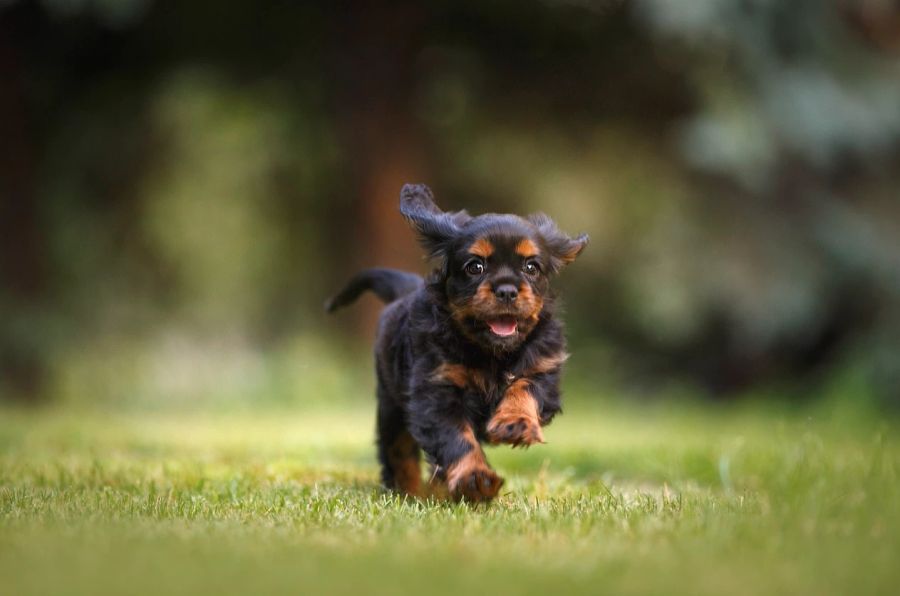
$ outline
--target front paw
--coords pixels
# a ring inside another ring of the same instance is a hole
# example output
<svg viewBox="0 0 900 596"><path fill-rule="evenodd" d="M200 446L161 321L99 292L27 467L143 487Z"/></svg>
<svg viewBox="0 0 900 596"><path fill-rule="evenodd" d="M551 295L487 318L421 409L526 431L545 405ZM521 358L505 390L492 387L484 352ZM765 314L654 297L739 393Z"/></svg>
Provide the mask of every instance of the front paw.
<svg viewBox="0 0 900 596"><path fill-rule="evenodd" d="M505 481L491 469L485 465L474 467L461 471L448 481L448 487L451 497L455 500L465 500L471 502L483 502L493 500Z"/></svg>
<svg viewBox="0 0 900 596"><path fill-rule="evenodd" d="M513 446L529 446L533 444L545 442L539 422L536 418L513 413L498 412L489 422L486 429L489 441L493 444L509 444Z"/></svg>
<svg viewBox="0 0 900 596"><path fill-rule="evenodd" d="M496 496L505 481L499 476L487 465L480 447L476 447L450 466L447 471L447 487L451 497L455 500L463 499L472 502L490 501Z"/></svg>

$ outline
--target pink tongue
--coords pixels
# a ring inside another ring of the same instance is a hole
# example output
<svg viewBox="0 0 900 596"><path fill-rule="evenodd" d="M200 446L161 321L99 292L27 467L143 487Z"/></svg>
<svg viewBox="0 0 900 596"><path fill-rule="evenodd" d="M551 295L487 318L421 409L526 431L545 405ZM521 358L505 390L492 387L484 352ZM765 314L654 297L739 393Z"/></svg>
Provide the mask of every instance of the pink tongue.
<svg viewBox="0 0 900 596"><path fill-rule="evenodd" d="M515 317L503 317L491 320L488 320L487 323L493 333L499 336L509 336L515 334L517 330L517 323Z"/></svg>

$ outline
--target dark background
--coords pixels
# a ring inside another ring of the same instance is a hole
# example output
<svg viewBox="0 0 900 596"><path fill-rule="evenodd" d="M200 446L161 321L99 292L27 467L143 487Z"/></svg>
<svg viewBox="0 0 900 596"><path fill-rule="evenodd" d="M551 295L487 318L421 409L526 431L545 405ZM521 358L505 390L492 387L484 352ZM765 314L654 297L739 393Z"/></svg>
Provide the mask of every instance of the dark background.
<svg viewBox="0 0 900 596"><path fill-rule="evenodd" d="M573 352L568 381L588 394L734 399L750 396L787 400L848 399L896 411L900 398L900 3L888 0L831 1L695 0L386 3L129 0L1 0L0 10L0 398L35 403L290 403L364 394L371 383L367 351L379 305L372 298L336 318L325 318L320 305L357 268L376 265L428 270L396 207L403 182L427 182L444 208L549 213L570 233L588 232L593 243L561 279Z"/></svg>

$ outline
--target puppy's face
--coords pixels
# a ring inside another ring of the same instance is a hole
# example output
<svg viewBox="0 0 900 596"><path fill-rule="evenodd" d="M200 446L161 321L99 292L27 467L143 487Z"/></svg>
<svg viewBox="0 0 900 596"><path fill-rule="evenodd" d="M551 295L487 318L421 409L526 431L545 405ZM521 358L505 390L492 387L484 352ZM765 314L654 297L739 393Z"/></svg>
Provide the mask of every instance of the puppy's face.
<svg viewBox="0 0 900 596"><path fill-rule="evenodd" d="M552 220L540 214L523 218L513 215L490 214L473 217L464 212L446 213L437 208L427 187L406 185L401 193L401 212L410 220L430 254L442 261L442 281L448 306L455 323L463 334L491 351L511 351L523 343L538 322L548 297L550 276L575 259L587 243L587 235L572 239L558 230Z"/></svg>
<svg viewBox="0 0 900 596"><path fill-rule="evenodd" d="M537 323L544 306L544 298L549 289L548 275L550 267L537 230L523 219L513 216L486 215L472 219L463 229L447 255L445 285L448 302L453 318L466 335L484 345L503 350L513 349L524 340Z"/></svg>

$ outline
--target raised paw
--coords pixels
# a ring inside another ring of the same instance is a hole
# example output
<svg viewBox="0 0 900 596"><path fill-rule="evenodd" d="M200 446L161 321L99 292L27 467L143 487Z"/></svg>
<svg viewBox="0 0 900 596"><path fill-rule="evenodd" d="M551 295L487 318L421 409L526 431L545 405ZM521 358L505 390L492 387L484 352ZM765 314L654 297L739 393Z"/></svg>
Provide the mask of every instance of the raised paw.
<svg viewBox="0 0 900 596"><path fill-rule="evenodd" d="M519 415L514 413L505 413L499 410L488 424L486 429L489 441L493 444L509 444L514 447L521 446L529 446L536 443L544 443L544 438L539 422L535 417Z"/></svg>

